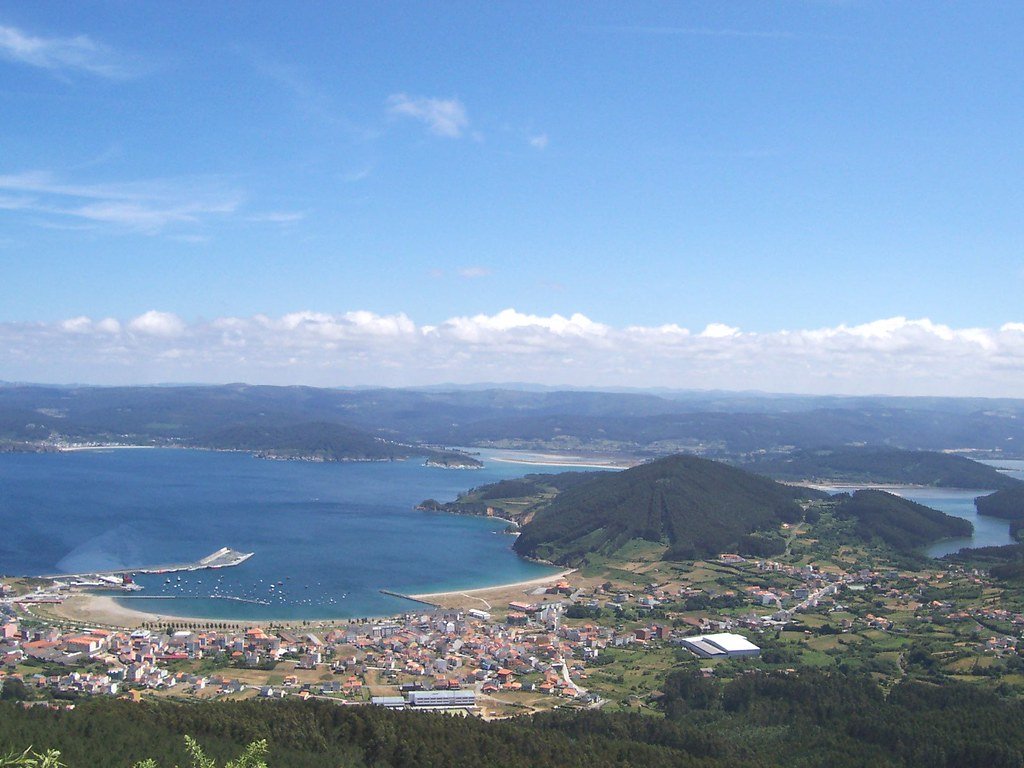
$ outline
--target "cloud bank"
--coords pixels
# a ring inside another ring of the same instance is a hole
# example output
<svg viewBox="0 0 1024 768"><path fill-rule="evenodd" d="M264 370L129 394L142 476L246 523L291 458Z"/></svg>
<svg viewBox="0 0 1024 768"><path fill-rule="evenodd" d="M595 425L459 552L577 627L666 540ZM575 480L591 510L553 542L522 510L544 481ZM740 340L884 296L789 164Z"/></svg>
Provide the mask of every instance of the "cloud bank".
<svg viewBox="0 0 1024 768"><path fill-rule="evenodd" d="M405 314L382 315L363 310L334 314L303 311L280 316L227 317L189 323L174 314L155 310L128 319L76 317L55 323L0 323L0 380L64 383L247 382L331 386L370 384L393 386L492 381L525 381L551 385L747 389L804 393L955 395L1024 397L1024 322L1009 322L998 328L954 328L925 319L889 318L859 325L754 334L719 322L694 331L677 325L613 327L580 314L539 316L506 309L496 313L452 317L436 325L419 325Z"/></svg>

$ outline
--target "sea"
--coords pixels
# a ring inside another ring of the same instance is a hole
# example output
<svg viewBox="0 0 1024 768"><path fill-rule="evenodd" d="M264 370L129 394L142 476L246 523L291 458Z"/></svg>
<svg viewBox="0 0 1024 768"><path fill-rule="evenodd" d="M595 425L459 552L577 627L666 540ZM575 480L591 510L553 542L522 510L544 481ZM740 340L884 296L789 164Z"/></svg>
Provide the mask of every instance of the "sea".
<svg viewBox="0 0 1024 768"><path fill-rule="evenodd" d="M421 460L365 463L321 463L257 459L245 453L156 448L84 450L60 453L0 455L0 574L21 575L80 573L196 561L222 547L255 553L246 563L225 569L135 577L143 592L118 599L124 606L162 615L217 619L292 620L390 615L417 609L416 603L381 593L385 590L406 594L469 589L539 578L557 570L519 558L510 548L514 540L501 520L415 510L426 499L449 501L468 488L531 473L566 469L499 460L501 451L482 456L484 469L466 470L426 467Z"/></svg>
<svg viewBox="0 0 1024 768"><path fill-rule="evenodd" d="M564 472L571 467L543 465L548 457L503 451L482 451L483 470L429 468L419 460L379 463L321 463L257 459L245 453L173 449L99 449L47 454L0 454L0 574L35 575L135 568L196 561L222 547L255 553L247 562L226 569L136 576L141 593L116 598L125 606L161 615L233 620L346 619L397 614L417 609L418 604L380 591L409 594L472 589L543 577L557 570L519 558L510 548L514 539L501 520L415 510L422 500L451 501L464 489L535 472ZM973 499L990 491L887 486L888 491L973 522L974 535L935 543L927 552L935 558L964 547L1012 544L1007 521L977 515ZM1024 461L989 462L1010 474L1024 480ZM831 491L854 490L852 486L834 486Z"/></svg>

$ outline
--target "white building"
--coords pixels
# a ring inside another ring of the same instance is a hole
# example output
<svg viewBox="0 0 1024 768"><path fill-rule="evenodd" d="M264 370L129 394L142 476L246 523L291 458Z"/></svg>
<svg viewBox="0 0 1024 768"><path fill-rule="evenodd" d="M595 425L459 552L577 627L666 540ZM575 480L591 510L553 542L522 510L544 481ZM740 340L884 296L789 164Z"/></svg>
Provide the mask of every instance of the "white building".
<svg viewBox="0 0 1024 768"><path fill-rule="evenodd" d="M702 658L726 658L756 656L760 654L760 648L742 636L734 633L717 633L682 639L681 644Z"/></svg>

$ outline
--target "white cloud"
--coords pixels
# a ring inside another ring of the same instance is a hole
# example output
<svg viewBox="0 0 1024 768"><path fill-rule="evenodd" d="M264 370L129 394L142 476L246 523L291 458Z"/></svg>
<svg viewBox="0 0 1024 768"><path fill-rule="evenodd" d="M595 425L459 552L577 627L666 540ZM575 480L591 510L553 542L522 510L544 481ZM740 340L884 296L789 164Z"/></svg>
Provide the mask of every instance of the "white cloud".
<svg viewBox="0 0 1024 768"><path fill-rule="evenodd" d="M0 25L0 56L12 61L53 71L76 70L107 78L123 78L131 76L123 60L110 49L83 35L67 38L35 36L14 27Z"/></svg>
<svg viewBox="0 0 1024 768"><path fill-rule="evenodd" d="M548 146L549 140L548 134L544 133L539 135L531 136L528 141L531 146L539 150L543 150Z"/></svg>
<svg viewBox="0 0 1024 768"><path fill-rule="evenodd" d="M554 385L573 385L745 389L815 393L1024 396L1024 322L1009 322L998 328L955 328L926 319L888 318L861 325L756 333L713 322L697 333L677 324L615 328L579 313L538 315L511 310L453 317L438 323L419 325L404 313L382 314L359 310L337 314L301 311L279 316L227 317L188 324L174 314L154 310L124 322L73 317L57 324L0 323L0 379L110 383L158 381L240 381L285 384L345 385L358 384L407 385L445 382L528 381Z"/></svg>
<svg viewBox="0 0 1024 768"><path fill-rule="evenodd" d="M103 183L86 184L65 182L49 171L32 171L14 174L0 174L0 191L8 193L0 198L0 209L29 212L51 217L77 219L155 234L174 224L196 224L235 213L241 205L243 194L212 178L197 178L174 180L159 179L139 182Z"/></svg>
<svg viewBox="0 0 1024 768"><path fill-rule="evenodd" d="M699 335L703 338L711 338L715 339L722 338L726 338L738 335L741 331L737 328L720 323L709 323Z"/></svg>
<svg viewBox="0 0 1024 768"><path fill-rule="evenodd" d="M462 277L468 279L473 279L485 277L491 275L491 270L485 267L479 266L471 266L459 270L458 274Z"/></svg>
<svg viewBox="0 0 1024 768"><path fill-rule="evenodd" d="M185 323L177 316L171 313L151 310L133 319L128 323L129 330L136 333L150 336L165 337L169 338L181 335L185 329Z"/></svg>
<svg viewBox="0 0 1024 768"><path fill-rule="evenodd" d="M403 93L388 96L387 105L389 114L399 117L408 117L419 121L426 125L433 134L449 138L460 138L469 124L465 107L457 98L443 99L424 97L411 97Z"/></svg>
<svg viewBox="0 0 1024 768"><path fill-rule="evenodd" d="M264 213L248 216L248 221L285 224L292 223L303 220L306 215L304 212L294 211L272 211Z"/></svg>

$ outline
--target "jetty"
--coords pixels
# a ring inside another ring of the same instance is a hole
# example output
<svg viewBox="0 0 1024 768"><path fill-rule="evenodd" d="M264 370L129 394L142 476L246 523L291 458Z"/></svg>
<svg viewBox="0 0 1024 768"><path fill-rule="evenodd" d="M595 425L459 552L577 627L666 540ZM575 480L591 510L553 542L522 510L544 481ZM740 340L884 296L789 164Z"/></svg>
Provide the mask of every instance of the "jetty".
<svg viewBox="0 0 1024 768"><path fill-rule="evenodd" d="M379 589L379 592L385 595L399 598L421 604L430 606L436 608L440 608L439 604L435 603L398 592L386 589Z"/></svg>
<svg viewBox="0 0 1024 768"><path fill-rule="evenodd" d="M36 578L57 579L80 579L92 577L98 578L136 574L159 574L231 567L239 565L253 556L252 552L246 553L224 547L218 550L195 562L108 570L97 570L80 573L68 573L44 575Z"/></svg>

